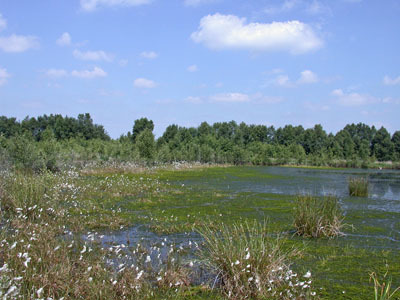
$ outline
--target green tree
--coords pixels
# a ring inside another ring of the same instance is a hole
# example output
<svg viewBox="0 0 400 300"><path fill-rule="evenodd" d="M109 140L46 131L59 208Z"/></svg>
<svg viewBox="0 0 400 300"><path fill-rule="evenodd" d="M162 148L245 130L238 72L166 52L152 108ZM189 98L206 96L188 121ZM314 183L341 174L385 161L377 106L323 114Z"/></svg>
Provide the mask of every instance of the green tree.
<svg viewBox="0 0 400 300"><path fill-rule="evenodd" d="M140 157L148 162L152 161L155 156L155 139L153 134L151 130L147 128L142 131L139 134L136 139L136 145L139 152Z"/></svg>
<svg viewBox="0 0 400 300"><path fill-rule="evenodd" d="M143 118L135 120L132 132L132 140L135 141L137 137L138 137L140 133L147 129L148 130L151 132L154 130L154 124L152 120L148 120L147 118Z"/></svg>
<svg viewBox="0 0 400 300"><path fill-rule="evenodd" d="M395 160L400 160L400 131L396 131L393 135L392 137L392 141L394 149L394 156Z"/></svg>
<svg viewBox="0 0 400 300"><path fill-rule="evenodd" d="M379 161L387 161L392 159L393 152L394 150L394 146L391 140L389 132L383 127L381 127L376 133L372 141L372 152Z"/></svg>

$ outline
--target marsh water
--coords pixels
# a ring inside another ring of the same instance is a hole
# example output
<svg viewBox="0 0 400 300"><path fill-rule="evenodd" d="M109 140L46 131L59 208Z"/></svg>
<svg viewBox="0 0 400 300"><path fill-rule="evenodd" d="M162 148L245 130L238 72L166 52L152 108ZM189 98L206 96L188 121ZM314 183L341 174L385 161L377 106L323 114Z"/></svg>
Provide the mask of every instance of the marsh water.
<svg viewBox="0 0 400 300"><path fill-rule="evenodd" d="M335 264L340 268L354 268L351 263L368 265L372 251L392 251L397 259L400 248L400 171L396 170L332 169L276 167L235 167L233 168L222 168L217 171L210 170L202 172L196 171L187 171L178 176L165 179L172 185L182 190L178 201L173 202L170 207L162 206L162 213L185 216L200 210L205 216L210 215L210 220L217 220L220 215L223 222L228 222L246 219L260 219L267 218L296 243L303 243L303 238L291 235L293 204L296 194L310 194L318 196L335 195L339 198L346 222L349 226L345 228L345 235L336 239L307 240L308 245L317 257L319 249L329 256L330 253L344 251L340 256L353 255L355 260L348 262L339 259ZM195 258L196 246L202 242L200 235L194 231L176 232L170 234L154 233L146 223L118 231L102 233L100 240L104 246L123 244L135 245L141 243L150 248L156 246L158 253L166 254L172 245L184 250L183 259L188 261ZM369 178L369 197L349 197L348 180L355 177ZM327 276L327 281L331 280L329 272L335 272L320 262L320 276ZM346 284L355 284L350 277L345 280L339 279ZM314 266L316 262L315 257L308 262L308 266ZM376 261L380 261L380 256L374 254ZM363 256L358 256L359 250L363 251ZM154 216L156 213L142 211ZM197 197L197 201L192 201L192 197ZM206 192L205 196L198 196ZM158 254L153 251L152 256ZM220 195L215 197L209 195Z"/></svg>

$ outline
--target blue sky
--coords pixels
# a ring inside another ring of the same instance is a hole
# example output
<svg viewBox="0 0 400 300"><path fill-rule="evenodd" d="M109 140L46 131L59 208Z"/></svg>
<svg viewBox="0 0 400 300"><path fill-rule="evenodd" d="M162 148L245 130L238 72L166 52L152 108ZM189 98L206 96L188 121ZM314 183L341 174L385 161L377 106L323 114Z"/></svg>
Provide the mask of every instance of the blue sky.
<svg viewBox="0 0 400 300"><path fill-rule="evenodd" d="M400 2L396 0L289 0L283 1L261 0L64 0L16 0L0 2L0 115L19 118L55 113L76 117L80 113L89 112L96 123L104 125L108 133L115 138L131 129L135 119L146 117L155 121L155 132L158 137L168 125L197 126L202 122L235 121L279 127L287 124L302 125L307 128L319 123L329 132L336 132L349 123L361 122L379 127L383 125L392 133L400 128Z"/></svg>

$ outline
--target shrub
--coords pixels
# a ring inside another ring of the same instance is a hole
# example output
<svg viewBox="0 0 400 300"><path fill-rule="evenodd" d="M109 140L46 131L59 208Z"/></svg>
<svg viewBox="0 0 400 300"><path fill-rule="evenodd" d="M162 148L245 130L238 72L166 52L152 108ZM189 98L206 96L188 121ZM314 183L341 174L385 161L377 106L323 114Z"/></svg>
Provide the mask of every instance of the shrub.
<svg viewBox="0 0 400 300"><path fill-rule="evenodd" d="M308 237L334 237L344 234L340 231L344 226L343 222L344 218L339 203L337 196L328 196L320 198L310 195L298 195L295 202L294 217L294 226L296 230L296 234Z"/></svg>
<svg viewBox="0 0 400 300"><path fill-rule="evenodd" d="M368 179L366 178L360 177L362 178L350 178L348 182L349 184L349 194L350 196L367 197L368 195Z"/></svg>
<svg viewBox="0 0 400 300"><path fill-rule="evenodd" d="M294 249L284 250L284 240L279 237L274 237L268 233L268 227L266 222L261 224L256 221L252 222L236 223L231 226L221 225L218 233L209 226L205 226L198 230L204 239L205 245L200 250L200 257L205 261L206 265L217 274L213 286L218 283L224 293L231 299L303 299L312 297L315 293L311 291L311 273L307 273L305 282L299 283L297 276L289 267L289 259L300 253Z"/></svg>

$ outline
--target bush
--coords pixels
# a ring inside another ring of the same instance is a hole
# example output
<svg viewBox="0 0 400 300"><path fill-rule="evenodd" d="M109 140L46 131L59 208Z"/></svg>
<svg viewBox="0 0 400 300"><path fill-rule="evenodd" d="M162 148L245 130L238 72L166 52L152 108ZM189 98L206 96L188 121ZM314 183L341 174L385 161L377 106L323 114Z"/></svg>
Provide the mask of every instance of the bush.
<svg viewBox="0 0 400 300"><path fill-rule="evenodd" d="M295 202L294 217L294 226L296 230L296 234L307 237L334 237L344 234L340 231L344 226L343 222L344 218L339 203L337 196L327 196L321 199L311 195L298 195Z"/></svg>
<svg viewBox="0 0 400 300"><path fill-rule="evenodd" d="M368 195L368 179L366 178L350 178L348 182L349 182L349 194L350 196L367 197Z"/></svg>
<svg viewBox="0 0 400 300"><path fill-rule="evenodd" d="M231 299L307 299L316 294L311 291L310 272L304 277L308 278L302 286L299 285L297 275L289 268L289 259L297 255L299 251L292 249L284 250L284 240L279 237L274 237L268 233L268 227L265 221L262 225L256 221L252 223L247 222L234 224L232 226L222 225L219 232L215 232L209 225L198 230L204 239L205 245L200 251L200 257L205 261L206 265L214 271L217 276L214 282L213 286L218 282L223 292Z"/></svg>

